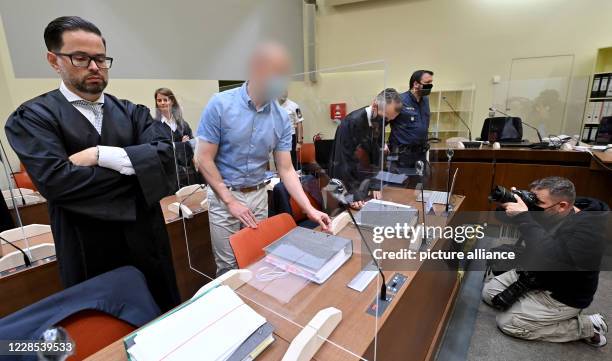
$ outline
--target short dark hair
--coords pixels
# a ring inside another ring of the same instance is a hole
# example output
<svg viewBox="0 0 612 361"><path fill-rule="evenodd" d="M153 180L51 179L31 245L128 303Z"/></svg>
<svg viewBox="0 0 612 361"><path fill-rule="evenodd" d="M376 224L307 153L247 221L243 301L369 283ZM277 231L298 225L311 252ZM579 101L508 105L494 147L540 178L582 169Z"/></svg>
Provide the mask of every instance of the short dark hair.
<svg viewBox="0 0 612 361"><path fill-rule="evenodd" d="M429 70L416 70L412 75L410 79L410 83L409 85L410 89L412 89L414 85L415 80L416 81L420 82L424 74L428 74L432 76L434 75L434 72Z"/></svg>
<svg viewBox="0 0 612 361"><path fill-rule="evenodd" d="M557 199L562 199L567 201L571 204L574 204L576 196L575 186L569 179L561 177L555 176L540 179L535 181L530 184L530 189L539 190L544 189L548 190L551 196Z"/></svg>
<svg viewBox="0 0 612 361"><path fill-rule="evenodd" d="M396 89L392 88L387 88L382 91L376 96L376 101L379 107L381 106L383 102L386 104L396 103L399 104L395 109L399 112L401 109L402 100L400 95Z"/></svg>
<svg viewBox="0 0 612 361"><path fill-rule="evenodd" d="M63 33L67 31L74 31L81 30L95 34L101 37L104 45L106 48L106 42L98 27L92 23L78 16L62 16L51 21L44 30L44 39L48 51L59 51L63 45Z"/></svg>

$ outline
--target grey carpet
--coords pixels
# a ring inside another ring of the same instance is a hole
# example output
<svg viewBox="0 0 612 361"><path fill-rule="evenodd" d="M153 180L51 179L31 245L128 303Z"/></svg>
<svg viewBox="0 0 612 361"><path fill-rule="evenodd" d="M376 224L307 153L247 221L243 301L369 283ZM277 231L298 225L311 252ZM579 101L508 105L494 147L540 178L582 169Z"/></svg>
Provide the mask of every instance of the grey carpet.
<svg viewBox="0 0 612 361"><path fill-rule="evenodd" d="M543 342L519 340L502 334L496 327L495 318L496 311L485 304L481 302L467 357L467 360L479 361L502 360L557 361L575 361L612 360L612 340L609 333L609 344L602 348L596 349L580 341L561 344ZM612 272L601 272L598 290L594 301L585 312L586 314L600 312L606 316L609 324L612 316Z"/></svg>

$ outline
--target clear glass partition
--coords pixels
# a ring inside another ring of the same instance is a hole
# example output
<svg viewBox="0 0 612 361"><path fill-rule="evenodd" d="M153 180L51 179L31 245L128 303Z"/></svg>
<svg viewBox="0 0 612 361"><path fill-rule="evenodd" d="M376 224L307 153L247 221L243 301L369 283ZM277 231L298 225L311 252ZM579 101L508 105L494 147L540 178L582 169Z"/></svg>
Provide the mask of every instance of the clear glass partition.
<svg viewBox="0 0 612 361"><path fill-rule="evenodd" d="M296 74L290 77L287 100L279 108L269 109L263 106L252 121L254 112L247 111L249 97L245 100L241 82L221 87L218 92L233 95L223 98L245 103L245 114L233 114L233 122L248 122L248 133L257 132L257 121L274 121L266 117L266 112L280 110L287 112L289 124L275 126L273 137L286 148L286 139L280 139L288 128L297 135L291 140L296 143L303 138L291 158L303 189L311 205L332 217L335 232L321 232L289 194L273 152L269 153L264 179L266 191L262 199L255 199L261 192L250 189L232 192L236 198L251 205L258 220L275 216L275 221L269 225L265 222L252 232L240 232L232 241L229 254L235 254L237 266L250 271L250 277L234 291L249 305L274 326L278 344L287 346L301 331L310 329L309 323L321 311L331 313L341 311L342 319L320 348L316 357L322 360L352 359L377 360L377 324L387 315L382 311L377 318L382 280L372 261L372 256L345 210L345 202L353 207L353 214L370 199L385 197L385 178L379 174L385 163L385 101L378 110L375 99L385 88L385 65L382 61L320 70L312 73ZM216 263L228 254L212 244L216 234L236 225L225 223L227 208L215 195L211 186L197 186L206 182L197 173L195 177L178 177L176 202L161 205L174 210L174 217L182 219L191 270L209 282L225 271ZM198 124L191 119L192 139L174 136L176 167L180 175L186 163L181 157L185 148L188 160L191 151L197 156L201 140L197 138ZM175 94L184 115L200 116L210 99L199 99L193 94ZM258 147L247 137L232 144L219 146L219 152L237 151L238 157L246 156L248 147ZM231 132L231 128L244 126L222 119L222 132ZM364 231L365 240L373 250L372 232ZM208 219L205 224L194 219L206 210ZM253 254L244 257L245 248L250 249ZM253 179L261 175L249 174Z"/></svg>
<svg viewBox="0 0 612 361"><path fill-rule="evenodd" d="M538 131L543 138L551 138L556 141L558 136L574 137L581 134L584 122L590 123L586 113L585 104L589 90L588 86L589 76L576 76L572 74L574 58L571 54L562 56L542 57L519 59L513 59L510 79L493 85L491 109L488 117L519 117L522 121L523 138L532 142L539 142Z"/></svg>
<svg viewBox="0 0 612 361"><path fill-rule="evenodd" d="M28 178L5 138L2 136L0 151L1 168L0 173L0 185L2 190L3 202L0 212L1 219L0 224L0 277L24 269L30 264L35 265L55 259L55 248L48 220L46 200L35 188Z"/></svg>

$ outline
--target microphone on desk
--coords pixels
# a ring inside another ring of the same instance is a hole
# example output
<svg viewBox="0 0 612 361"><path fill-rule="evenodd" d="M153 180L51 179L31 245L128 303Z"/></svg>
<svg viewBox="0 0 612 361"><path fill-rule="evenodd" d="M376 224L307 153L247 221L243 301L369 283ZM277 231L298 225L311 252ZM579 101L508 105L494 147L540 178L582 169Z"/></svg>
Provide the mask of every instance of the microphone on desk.
<svg viewBox="0 0 612 361"><path fill-rule="evenodd" d="M22 253L23 257L24 263L26 267L30 267L31 265L31 261L30 259L23 249L13 243L2 237L0 237L0 241L1 240L8 244Z"/></svg>
<svg viewBox="0 0 612 361"><path fill-rule="evenodd" d="M328 184L328 189L333 198L337 200L339 204L349 215L352 221L357 229L363 243L366 247L370 255L382 278L382 283L380 291L380 300L385 301L387 300L386 293L387 290L386 279L380 265L374 256L372 251L363 234L350 209L350 203L347 199L347 193L346 188L341 180L335 178L331 178Z"/></svg>
<svg viewBox="0 0 612 361"><path fill-rule="evenodd" d="M14 173L7 155L3 142L0 139L0 149L3 153L0 155L0 159L4 164L4 170L7 180L7 182L14 211L17 221L18 225L22 232L23 238L31 256L31 252L29 249L29 242L25 234L24 227L18 207L15 198L14 190L12 185L11 178L8 172L7 165L9 169L11 174L14 175ZM31 267L31 261L29 257L24 250L14 244L3 238L2 238L5 242L20 251L23 255L24 259L24 263L27 267ZM18 191L21 197L22 205L25 205L25 198L20 188L18 186Z"/></svg>
<svg viewBox="0 0 612 361"><path fill-rule="evenodd" d="M448 97L444 96L442 98L444 101L449 107L453 113L462 123L467 129L468 131L468 138L471 143L472 140L472 136L471 129L465 121L450 103L447 99L447 98Z"/></svg>
<svg viewBox="0 0 612 361"><path fill-rule="evenodd" d="M204 189L205 185L199 184L197 188L195 189L190 193L180 202L179 201L178 211L179 217L187 218L188 219L193 218L193 212L183 203L186 201L198 191Z"/></svg>
<svg viewBox="0 0 612 361"><path fill-rule="evenodd" d="M537 127L534 126L526 122L521 119L521 123L536 131L537 136L540 143L543 143L543 139ZM507 117L512 117L512 116L493 107L490 107L489 110L496 113L499 113L506 116Z"/></svg>
<svg viewBox="0 0 612 361"><path fill-rule="evenodd" d="M421 203L422 209L423 225L422 242L421 247L427 244L426 231L426 224L425 220L426 214L425 209L425 205L424 186L425 188L424 179L424 167L425 165L423 161L420 160L415 163L416 173L421 179Z"/></svg>

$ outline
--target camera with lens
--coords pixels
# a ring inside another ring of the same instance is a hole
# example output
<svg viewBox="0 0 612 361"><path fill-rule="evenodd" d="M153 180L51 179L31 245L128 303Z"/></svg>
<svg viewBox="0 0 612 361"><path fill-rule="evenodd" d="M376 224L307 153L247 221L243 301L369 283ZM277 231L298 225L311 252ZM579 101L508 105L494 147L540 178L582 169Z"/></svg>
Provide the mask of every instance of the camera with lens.
<svg viewBox="0 0 612 361"><path fill-rule="evenodd" d="M530 290L539 289L541 286L536 277L536 274L532 272L522 271L517 271L519 277L517 281L513 283L504 290L492 298L492 302L493 306L500 310L504 311L511 307L517 300Z"/></svg>
<svg viewBox="0 0 612 361"><path fill-rule="evenodd" d="M532 192L524 190L509 190L502 186L496 185L489 195L489 200L499 203L507 203L511 202L516 203L514 195L518 195L520 197L530 210L539 210L540 208L538 205L539 201L536 195Z"/></svg>

